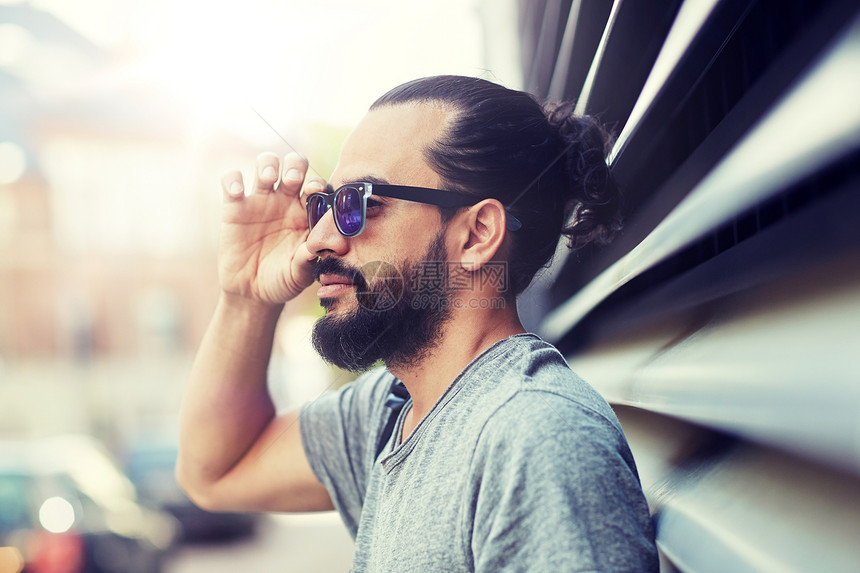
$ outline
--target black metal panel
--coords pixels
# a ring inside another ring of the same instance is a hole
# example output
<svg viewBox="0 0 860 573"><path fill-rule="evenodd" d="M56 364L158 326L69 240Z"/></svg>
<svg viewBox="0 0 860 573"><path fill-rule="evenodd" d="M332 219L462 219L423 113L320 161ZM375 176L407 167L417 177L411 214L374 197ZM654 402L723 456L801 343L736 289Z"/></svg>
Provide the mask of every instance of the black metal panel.
<svg viewBox="0 0 860 573"><path fill-rule="evenodd" d="M580 0L573 3L570 11L549 88L548 99L558 101L578 98L583 86L605 28L612 6L612 0Z"/></svg>
<svg viewBox="0 0 860 573"><path fill-rule="evenodd" d="M722 146L710 150L708 158L699 158L700 170L704 172L720 157L806 68L853 12L852 2L822 2L818 0L762 0L753 4L733 0L722 2L688 51L638 127L636 133L618 153L612 166L615 177L624 188L632 219L637 223L636 233L628 232L621 249L627 250L639 241L680 200L679 196L653 196L658 188L717 128L742 99L748 100L741 113L735 114L721 132ZM647 209L642 208L646 201L651 203Z"/></svg>
<svg viewBox="0 0 860 573"><path fill-rule="evenodd" d="M663 571L703 572L783 570L853 572L860 560L855 532L860 530L860 460L856 445L860 325L860 127L857 72L860 7L856 0L729 0L640 2L617 0L582 91L581 110L600 116L623 132L612 154L611 168L627 193L628 215L624 233L610 248L571 255L521 300L529 323L561 350L573 367L614 405L628 437L655 517ZM556 59L552 94L562 95L577 82L576 34L569 29ZM660 16L679 13L669 46L658 55L671 28Z"/></svg>
<svg viewBox="0 0 860 573"><path fill-rule="evenodd" d="M732 1L722 2L673 73L634 134L617 157L612 168L624 191L628 214L624 232L610 248L597 253L588 253L568 261L551 290L550 298L556 304L563 301L641 241L762 115L823 49L856 9L852 0L825 2L817 0L767 0L751 3Z"/></svg>
<svg viewBox="0 0 860 573"><path fill-rule="evenodd" d="M639 276L608 297L555 344L566 354L574 354L597 339L611 337L623 332L644 328L668 314L707 304L764 280L803 268L815 261L819 263L860 249L860 180L860 151L854 150L826 169L794 184L777 195L758 204L705 234L700 240ZM753 238L755 242L736 255L729 251Z"/></svg>
<svg viewBox="0 0 860 573"><path fill-rule="evenodd" d="M548 0L543 3L543 12L537 12L538 4L528 10L531 21L529 27L531 32L536 34L535 40L529 43L534 46L532 62L525 75L525 82L526 90L543 98L547 94L558 54L572 0Z"/></svg>
<svg viewBox="0 0 860 573"><path fill-rule="evenodd" d="M597 116L615 132L622 128L634 105L670 28L680 4L681 0L617 0L601 42L601 49L593 63L587 79L579 98L582 112Z"/></svg>

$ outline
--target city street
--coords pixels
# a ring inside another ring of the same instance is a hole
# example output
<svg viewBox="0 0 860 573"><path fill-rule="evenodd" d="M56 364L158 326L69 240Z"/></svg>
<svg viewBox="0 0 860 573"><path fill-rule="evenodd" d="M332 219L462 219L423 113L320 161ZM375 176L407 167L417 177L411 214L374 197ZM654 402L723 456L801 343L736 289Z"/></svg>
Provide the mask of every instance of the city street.
<svg viewBox="0 0 860 573"><path fill-rule="evenodd" d="M335 511L316 514L276 515L266 518L261 522L258 534L252 538L224 544L193 544L180 547L170 558L165 568L165 573L233 573L237 571L260 573L278 572L301 573L327 573L348 571L352 560L353 543Z"/></svg>

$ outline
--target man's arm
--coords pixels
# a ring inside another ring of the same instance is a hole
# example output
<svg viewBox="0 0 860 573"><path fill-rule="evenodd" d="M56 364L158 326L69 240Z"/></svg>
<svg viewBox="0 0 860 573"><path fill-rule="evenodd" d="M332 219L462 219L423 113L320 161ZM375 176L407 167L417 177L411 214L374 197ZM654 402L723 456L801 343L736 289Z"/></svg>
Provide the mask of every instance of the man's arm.
<svg viewBox="0 0 860 573"><path fill-rule="evenodd" d="M333 509L331 498L312 472L302 446L297 411L277 416L267 389L266 374L277 320L284 302L299 294L311 281L311 255L306 249L307 225L305 211L299 195L307 164L294 154L286 157L281 171L276 156L269 154L258 157L254 191L245 197L241 176L237 171L223 177L224 204L219 255L219 273L222 292L213 318L200 346L185 393L180 418L180 449L176 474L180 484L195 502L206 509L244 511L305 511ZM282 174L280 185L275 189L279 170ZM304 185L321 185L318 180Z"/></svg>

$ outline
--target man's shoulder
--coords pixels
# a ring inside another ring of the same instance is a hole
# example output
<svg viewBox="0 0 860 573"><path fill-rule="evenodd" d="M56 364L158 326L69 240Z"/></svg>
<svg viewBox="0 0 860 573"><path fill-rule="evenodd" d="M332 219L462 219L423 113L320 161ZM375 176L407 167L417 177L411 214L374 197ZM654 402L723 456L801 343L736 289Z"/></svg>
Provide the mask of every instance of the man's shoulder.
<svg viewBox="0 0 860 573"><path fill-rule="evenodd" d="M552 435L572 437L576 434L602 433L608 438L621 433L620 425L611 407L597 391L571 369L561 354L551 345L534 336L522 336L499 349L503 351L491 357L485 364L484 373L494 373L483 385L486 395L481 399L487 407L491 405L492 411L485 411L486 416L482 433L493 440L540 440Z"/></svg>
<svg viewBox="0 0 860 573"><path fill-rule="evenodd" d="M597 460L622 459L632 467L628 446L620 425L610 409L595 408L571 396L543 389L527 390L515 392L485 419L474 446L473 471L485 472L523 471L529 466L541 475L561 472L574 476Z"/></svg>
<svg viewBox="0 0 860 573"><path fill-rule="evenodd" d="M557 349L534 334L526 333L512 336L499 341L488 349L464 371L464 375L471 377L489 377L499 380L519 380L524 378L569 376L574 375Z"/></svg>
<svg viewBox="0 0 860 573"><path fill-rule="evenodd" d="M531 433L545 434L594 431L599 428L615 430L619 429L617 419L610 407L601 400L583 400L579 392L544 386L534 387L523 385L496 408L488 418L487 424L492 427L506 430L506 433L514 434L533 429L540 431Z"/></svg>
<svg viewBox="0 0 860 573"><path fill-rule="evenodd" d="M600 413L612 420L614 415L603 397L573 370L555 347L534 335L519 335L506 340L497 348L497 352L488 356L477 376L485 377L492 383L487 385L487 391L495 394L505 401L515 400L524 409L528 404L540 410L547 408L553 402L558 409L585 409ZM512 409L509 404L503 411Z"/></svg>

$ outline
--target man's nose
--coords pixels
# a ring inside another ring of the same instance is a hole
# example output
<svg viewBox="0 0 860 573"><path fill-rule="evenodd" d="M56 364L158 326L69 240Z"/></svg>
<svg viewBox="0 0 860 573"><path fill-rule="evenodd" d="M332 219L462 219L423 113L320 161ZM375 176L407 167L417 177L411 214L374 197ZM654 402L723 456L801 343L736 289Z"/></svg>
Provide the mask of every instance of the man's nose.
<svg viewBox="0 0 860 573"><path fill-rule="evenodd" d="M310 231L307 242L307 247L310 252L317 255L329 253L341 256L345 254L349 247L349 241L337 229L334 220L333 209L329 208L326 212L314 226Z"/></svg>

